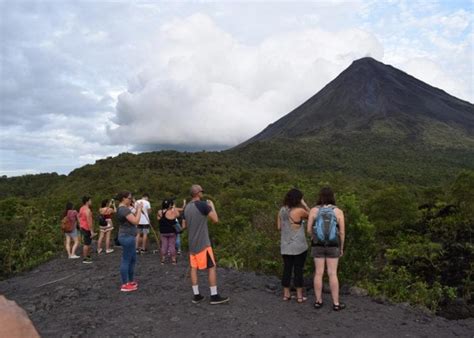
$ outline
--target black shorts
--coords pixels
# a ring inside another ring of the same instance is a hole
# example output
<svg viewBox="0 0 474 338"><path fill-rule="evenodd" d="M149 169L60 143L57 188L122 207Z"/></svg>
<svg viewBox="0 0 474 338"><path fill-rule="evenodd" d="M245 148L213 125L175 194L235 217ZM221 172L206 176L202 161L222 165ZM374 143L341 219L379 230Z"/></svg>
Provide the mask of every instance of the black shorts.
<svg viewBox="0 0 474 338"><path fill-rule="evenodd" d="M313 246L312 249L312 257L317 258L339 258L340 256L340 251L339 247L321 246Z"/></svg>
<svg viewBox="0 0 474 338"><path fill-rule="evenodd" d="M81 232L83 239L83 244L88 246L91 245L92 242L91 231L81 228Z"/></svg>

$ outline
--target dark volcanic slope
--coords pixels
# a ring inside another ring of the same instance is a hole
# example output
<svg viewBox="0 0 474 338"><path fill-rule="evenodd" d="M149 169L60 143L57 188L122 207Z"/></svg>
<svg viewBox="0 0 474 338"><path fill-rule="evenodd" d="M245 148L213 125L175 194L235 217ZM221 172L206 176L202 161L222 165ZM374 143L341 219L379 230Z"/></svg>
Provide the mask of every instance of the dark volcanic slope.
<svg viewBox="0 0 474 338"><path fill-rule="evenodd" d="M291 138L301 136L316 135L319 130L330 127L345 131L357 131L369 129L376 120L384 120L401 125L412 134L418 134L420 129L428 121L440 122L461 130L469 135L474 135L474 105L456 98L409 75L393 67L379 62L371 58L367 57L355 61L335 79L327 85L323 89L300 106L265 129L260 133L242 144L243 145L256 141L282 137Z"/></svg>
<svg viewBox="0 0 474 338"><path fill-rule="evenodd" d="M228 305L211 306L206 302L196 305L191 303L191 293L187 262L183 258L176 267L171 265L159 266L159 255L149 254L138 257L136 273L141 287L136 293L125 294L118 291L120 254L119 250L110 255L94 256L94 264L88 265L62 258L53 260L28 273L0 283L0 293L18 302L27 311L42 337L96 337L119 336L176 337L225 337L246 336L269 337L327 336L336 337L429 337L472 336L474 325L473 319L452 321L416 310L406 305L379 304L367 297L344 295L343 299L348 305L347 309L339 313L331 311L329 294L324 295L325 306L319 312L312 308L314 297L310 294L307 303L298 304L294 301L287 303L281 300L278 279L271 277L218 268L219 290L232 298ZM209 292L203 277L200 292L208 298Z"/></svg>

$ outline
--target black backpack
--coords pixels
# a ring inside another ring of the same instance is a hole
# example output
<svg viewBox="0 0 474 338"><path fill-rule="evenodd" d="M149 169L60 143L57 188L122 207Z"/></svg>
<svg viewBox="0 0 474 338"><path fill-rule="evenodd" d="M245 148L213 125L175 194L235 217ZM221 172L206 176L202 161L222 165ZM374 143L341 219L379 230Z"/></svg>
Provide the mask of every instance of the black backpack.
<svg viewBox="0 0 474 338"><path fill-rule="evenodd" d="M104 215L99 214L98 216L98 220L99 226L105 227L108 226L107 220L105 219Z"/></svg>

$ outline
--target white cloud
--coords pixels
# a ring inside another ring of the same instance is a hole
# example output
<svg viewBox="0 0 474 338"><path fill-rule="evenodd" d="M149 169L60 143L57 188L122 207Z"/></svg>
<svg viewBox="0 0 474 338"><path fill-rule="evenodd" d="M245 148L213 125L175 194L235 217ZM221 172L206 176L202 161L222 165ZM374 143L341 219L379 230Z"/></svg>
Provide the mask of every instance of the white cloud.
<svg viewBox="0 0 474 338"><path fill-rule="evenodd" d="M245 45L220 28L206 15L196 14L184 19L177 19L164 25L154 47L153 58L147 67L131 81L129 91L119 95L115 122L120 126L109 131L111 138L118 143L194 146L232 146L252 136L267 125L288 112L317 92L355 59L365 56L372 56L379 59L383 58L383 48L372 34L359 29L349 29L337 32L331 32L320 29L306 29L269 37L257 45Z"/></svg>

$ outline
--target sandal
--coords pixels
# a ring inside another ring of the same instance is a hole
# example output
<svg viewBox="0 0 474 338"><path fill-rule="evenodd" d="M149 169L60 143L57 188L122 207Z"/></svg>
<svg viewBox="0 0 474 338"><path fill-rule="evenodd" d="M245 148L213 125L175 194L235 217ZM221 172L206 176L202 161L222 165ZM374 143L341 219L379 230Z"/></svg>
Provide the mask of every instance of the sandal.
<svg viewBox="0 0 474 338"><path fill-rule="evenodd" d="M323 302L320 302L316 301L313 306L314 306L315 309L319 309L323 306Z"/></svg>
<svg viewBox="0 0 474 338"><path fill-rule="evenodd" d="M301 304L304 303L307 299L307 297L300 297L302 298L297 298L297 303Z"/></svg>
<svg viewBox="0 0 474 338"><path fill-rule="evenodd" d="M283 301L287 302L288 301L291 299L291 296L283 296Z"/></svg>
<svg viewBox="0 0 474 338"><path fill-rule="evenodd" d="M346 305L344 303L340 303L337 305L333 304L333 309L334 311L338 311L342 310L346 308Z"/></svg>

